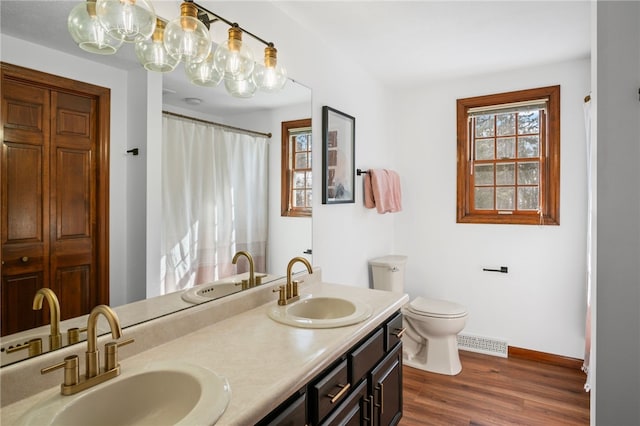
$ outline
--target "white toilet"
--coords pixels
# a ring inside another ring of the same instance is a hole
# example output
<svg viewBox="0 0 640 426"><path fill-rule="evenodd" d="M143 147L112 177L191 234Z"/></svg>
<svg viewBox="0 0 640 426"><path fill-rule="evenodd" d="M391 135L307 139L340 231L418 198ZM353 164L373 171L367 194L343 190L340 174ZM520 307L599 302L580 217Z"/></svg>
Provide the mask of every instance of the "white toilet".
<svg viewBox="0 0 640 426"><path fill-rule="evenodd" d="M457 347L457 335L464 328L468 314L464 306L447 301L422 297L418 297L403 307L405 333L402 339L403 345L403 360L406 365L427 371L449 375L456 375L462 370ZM390 255L370 260L374 289L404 293L404 271L407 257L399 255Z"/></svg>

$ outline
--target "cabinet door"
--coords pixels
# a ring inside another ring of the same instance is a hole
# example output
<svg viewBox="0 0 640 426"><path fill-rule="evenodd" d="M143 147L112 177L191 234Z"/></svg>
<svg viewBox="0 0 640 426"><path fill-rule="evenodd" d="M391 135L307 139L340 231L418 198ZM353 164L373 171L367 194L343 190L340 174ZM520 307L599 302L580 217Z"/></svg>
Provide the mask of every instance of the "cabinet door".
<svg viewBox="0 0 640 426"><path fill-rule="evenodd" d="M400 342L371 373L371 389L370 391L373 396L374 406L374 425L384 426L395 425L399 422L402 416L402 408L403 404L402 391L402 345Z"/></svg>

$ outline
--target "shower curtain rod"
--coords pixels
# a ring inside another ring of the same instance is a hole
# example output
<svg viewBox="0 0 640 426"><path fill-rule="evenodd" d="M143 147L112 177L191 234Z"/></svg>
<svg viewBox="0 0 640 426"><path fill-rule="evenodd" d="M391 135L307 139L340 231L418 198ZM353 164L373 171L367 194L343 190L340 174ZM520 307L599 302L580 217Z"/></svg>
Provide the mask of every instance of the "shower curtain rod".
<svg viewBox="0 0 640 426"><path fill-rule="evenodd" d="M271 132L267 133L246 129L241 128L206 120L196 118L167 111L163 111L163 114L176 117L190 120L203 123L212 125L226 129L238 131L246 133L253 135L263 136L269 138L273 137Z"/></svg>

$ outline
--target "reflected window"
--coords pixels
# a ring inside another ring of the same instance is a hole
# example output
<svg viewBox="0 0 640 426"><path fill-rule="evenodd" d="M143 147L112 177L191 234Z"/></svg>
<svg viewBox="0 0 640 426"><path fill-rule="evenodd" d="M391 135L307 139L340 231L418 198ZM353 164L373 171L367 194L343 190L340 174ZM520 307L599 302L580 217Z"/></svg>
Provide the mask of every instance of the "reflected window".
<svg viewBox="0 0 640 426"><path fill-rule="evenodd" d="M292 121L282 122L282 135L281 186L281 215L298 217L311 216L312 212L312 143L311 118Z"/></svg>
<svg viewBox="0 0 640 426"><path fill-rule="evenodd" d="M457 221L475 223L542 224L559 225L559 174L560 136L559 132L560 112L559 106L560 86L547 87L457 100L458 140L458 196Z"/></svg>

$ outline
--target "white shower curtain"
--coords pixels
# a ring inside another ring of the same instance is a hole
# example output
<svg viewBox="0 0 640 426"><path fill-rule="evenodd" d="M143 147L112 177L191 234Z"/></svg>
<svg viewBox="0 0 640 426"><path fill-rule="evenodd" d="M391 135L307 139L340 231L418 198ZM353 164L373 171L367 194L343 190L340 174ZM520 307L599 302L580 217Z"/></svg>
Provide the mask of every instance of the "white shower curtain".
<svg viewBox="0 0 640 426"><path fill-rule="evenodd" d="M587 306L585 328L585 346L584 363L582 369L587 374L587 378L584 387L587 392L591 389L591 376L590 371L591 349L591 297L593 281L592 270L593 227L594 201L593 171L595 170L595 163L591 164L595 157L595 149L592 144L591 113L591 102L590 97L586 97L584 104L584 113L586 136L586 154L587 188L587 227L586 250L586 266Z"/></svg>
<svg viewBox="0 0 640 426"><path fill-rule="evenodd" d="M236 273L236 266L231 263L233 255L240 250L247 250L254 258L256 271L264 271L266 262L268 175L267 164L268 142L266 138L231 131L209 124L165 114L163 118L162 181L162 227L161 231L162 257L162 288L164 294L223 278ZM246 271L244 259L238 262L238 272Z"/></svg>

